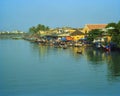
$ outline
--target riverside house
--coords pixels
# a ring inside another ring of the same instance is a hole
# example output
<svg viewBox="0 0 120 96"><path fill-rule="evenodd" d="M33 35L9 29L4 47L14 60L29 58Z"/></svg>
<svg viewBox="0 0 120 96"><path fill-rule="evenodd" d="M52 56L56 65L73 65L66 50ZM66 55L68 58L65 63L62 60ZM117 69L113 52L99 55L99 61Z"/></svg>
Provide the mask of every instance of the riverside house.
<svg viewBox="0 0 120 96"><path fill-rule="evenodd" d="M91 30L98 29L104 32L102 35L102 37L98 37L93 41L97 41L95 42L100 41L102 40L104 42L110 42L111 40L111 36L110 35L106 33L106 28L107 24L86 24L85 26L81 31L86 34L90 32Z"/></svg>
<svg viewBox="0 0 120 96"><path fill-rule="evenodd" d="M106 24L86 24L85 26L81 31L84 33L88 33L92 30L97 29L102 29L106 27L108 25Z"/></svg>
<svg viewBox="0 0 120 96"><path fill-rule="evenodd" d="M84 38L85 37L84 33L78 30L75 31L69 35L73 38L74 41L77 41Z"/></svg>

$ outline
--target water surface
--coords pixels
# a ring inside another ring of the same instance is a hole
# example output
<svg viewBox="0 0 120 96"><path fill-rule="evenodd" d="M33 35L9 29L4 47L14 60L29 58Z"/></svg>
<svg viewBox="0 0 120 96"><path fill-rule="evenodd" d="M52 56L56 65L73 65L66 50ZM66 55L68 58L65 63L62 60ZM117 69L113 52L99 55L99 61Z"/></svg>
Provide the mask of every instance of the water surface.
<svg viewBox="0 0 120 96"><path fill-rule="evenodd" d="M90 48L82 48L83 54L77 54L76 52L77 48L71 48L65 49L59 48L55 48L51 46L39 46L39 45L22 40L0 40L0 96L119 96L120 94L120 61L120 53L117 52L107 53Z"/></svg>

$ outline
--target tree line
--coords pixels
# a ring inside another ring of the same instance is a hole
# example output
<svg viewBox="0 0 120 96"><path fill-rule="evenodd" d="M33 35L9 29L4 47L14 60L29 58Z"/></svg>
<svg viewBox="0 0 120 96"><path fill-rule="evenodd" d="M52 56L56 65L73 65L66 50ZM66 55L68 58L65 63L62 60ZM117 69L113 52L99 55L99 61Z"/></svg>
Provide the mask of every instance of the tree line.
<svg viewBox="0 0 120 96"><path fill-rule="evenodd" d="M40 31L48 31L49 29L49 27L41 24L36 25L38 26L33 26L29 28L29 32L34 34L39 32Z"/></svg>

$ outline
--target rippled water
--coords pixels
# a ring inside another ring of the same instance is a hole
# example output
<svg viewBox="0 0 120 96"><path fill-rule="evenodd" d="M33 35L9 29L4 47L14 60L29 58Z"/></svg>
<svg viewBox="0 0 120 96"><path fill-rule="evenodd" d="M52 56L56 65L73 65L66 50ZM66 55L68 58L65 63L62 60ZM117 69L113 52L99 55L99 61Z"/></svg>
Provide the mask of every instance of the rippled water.
<svg viewBox="0 0 120 96"><path fill-rule="evenodd" d="M0 96L119 96L120 94L120 53L117 52L107 53L101 51L95 50L89 47L87 48L81 48L83 52L82 54L76 54L77 48L71 48L65 49L59 48L55 48L51 46L39 46L39 45L22 40L0 40Z"/></svg>

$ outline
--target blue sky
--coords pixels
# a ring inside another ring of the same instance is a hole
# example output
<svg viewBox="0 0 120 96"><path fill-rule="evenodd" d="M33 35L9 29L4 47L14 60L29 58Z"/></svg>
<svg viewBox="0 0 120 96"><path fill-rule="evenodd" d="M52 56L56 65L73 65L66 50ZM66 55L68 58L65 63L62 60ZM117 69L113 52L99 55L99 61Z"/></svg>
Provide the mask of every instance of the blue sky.
<svg viewBox="0 0 120 96"><path fill-rule="evenodd" d="M38 24L43 24L48 26L52 28L65 26L76 27L82 27L86 24L107 23L114 22L118 22L120 19L120 0L0 0L0 31L15 30L28 31L28 30L31 26L35 26Z"/></svg>

